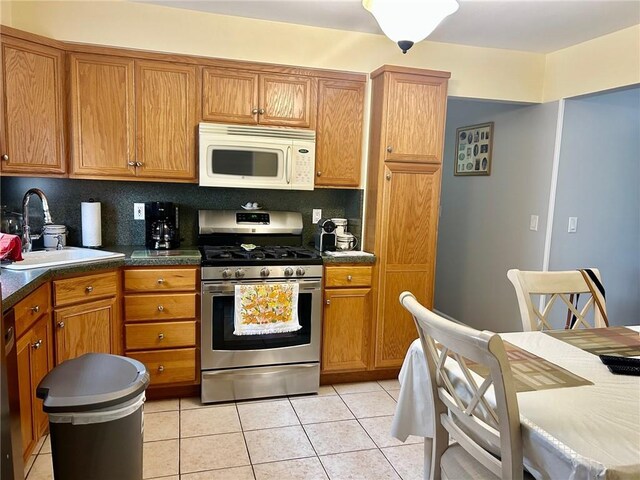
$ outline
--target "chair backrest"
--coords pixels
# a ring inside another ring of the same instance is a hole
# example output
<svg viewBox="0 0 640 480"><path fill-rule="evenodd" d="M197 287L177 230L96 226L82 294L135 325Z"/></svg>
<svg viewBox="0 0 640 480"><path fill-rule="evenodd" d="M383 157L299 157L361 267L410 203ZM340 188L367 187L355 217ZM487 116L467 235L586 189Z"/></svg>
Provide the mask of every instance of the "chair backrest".
<svg viewBox="0 0 640 480"><path fill-rule="evenodd" d="M430 311L420 304L410 292L403 292L400 296L400 302L413 316L426 358L433 401L434 425L433 449L430 479L440 479L440 458L448 447L450 435L470 454L501 479L523 479L522 443L518 405L512 376L502 340L497 334L487 331L480 331L448 320ZM483 381L477 382L477 376L468 369L469 362L474 362L488 369L490 373ZM455 381L450 374L455 371ZM500 458L492 455L493 450Z"/></svg>
<svg viewBox="0 0 640 480"><path fill-rule="evenodd" d="M524 271L512 269L507 272L507 276L514 286L519 306L524 331L534 331L554 328L550 319L552 309L558 298L575 318L575 322L570 328L605 328L607 324L598 305L599 302L606 316L606 308L604 296L599 295L596 302L581 272L577 270L569 271ZM570 294L580 294L585 301L583 305L577 308L570 300ZM544 305L541 310L535 305L532 296L540 297L547 296ZM591 269L600 282L601 281L600 272L596 269ZM589 322L588 318L593 310L593 325Z"/></svg>

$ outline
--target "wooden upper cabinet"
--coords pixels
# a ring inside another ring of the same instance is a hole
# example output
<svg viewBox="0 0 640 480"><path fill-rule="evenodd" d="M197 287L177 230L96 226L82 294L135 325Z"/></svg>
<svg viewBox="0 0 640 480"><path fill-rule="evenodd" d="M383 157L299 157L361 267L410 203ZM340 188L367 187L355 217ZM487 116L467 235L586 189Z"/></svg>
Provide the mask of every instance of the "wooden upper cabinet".
<svg viewBox="0 0 640 480"><path fill-rule="evenodd" d="M311 77L274 74L261 74L259 80L259 97L260 101L259 124L285 126L305 128L314 128L317 97L316 79Z"/></svg>
<svg viewBox="0 0 640 480"><path fill-rule="evenodd" d="M70 54L72 133L73 152L70 176L108 176L112 178L135 176L135 154L134 141L135 137L134 110L134 63L132 59L99 55L81 54Z"/></svg>
<svg viewBox="0 0 640 480"><path fill-rule="evenodd" d="M207 121L256 124L258 120L258 74L253 72L212 67L203 69L202 92L202 118Z"/></svg>
<svg viewBox="0 0 640 480"><path fill-rule="evenodd" d="M388 94L386 128L386 141L383 146L386 150L385 160L421 163L441 163L442 159L446 107L447 85L448 77L428 76L391 72L384 75L388 75Z"/></svg>
<svg viewBox="0 0 640 480"><path fill-rule="evenodd" d="M2 173L27 174L62 174L66 172L66 155L64 102L65 96L64 77L64 51L10 37L4 36L2 40L2 126L0 135L2 142L0 154Z"/></svg>
<svg viewBox="0 0 640 480"><path fill-rule="evenodd" d="M308 128L315 128L317 92L316 79L312 77L265 73L225 68L205 67L203 71L202 83L203 87L202 98L202 119L206 121L233 123L254 124Z"/></svg>
<svg viewBox="0 0 640 480"><path fill-rule="evenodd" d="M136 171L137 177L167 178L165 179L192 181L196 179L196 156L195 139L197 134L196 67L156 61L136 61L135 76L136 100L137 166Z"/></svg>
<svg viewBox="0 0 640 480"><path fill-rule="evenodd" d="M365 82L320 79L318 89L318 109L316 133L316 173L315 186L322 186L358 187L360 183L362 156L362 144L364 113L364 102Z"/></svg>

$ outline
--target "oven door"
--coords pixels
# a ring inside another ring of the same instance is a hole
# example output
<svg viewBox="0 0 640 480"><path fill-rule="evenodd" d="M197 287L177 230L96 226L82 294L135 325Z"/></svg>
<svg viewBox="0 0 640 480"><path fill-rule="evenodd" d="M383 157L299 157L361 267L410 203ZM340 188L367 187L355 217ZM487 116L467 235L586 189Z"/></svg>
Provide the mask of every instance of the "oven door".
<svg viewBox="0 0 640 480"><path fill-rule="evenodd" d="M286 364L305 362L320 362L321 312L321 279L299 280L298 318L302 328L295 332L259 335L234 335L234 317L235 285L241 283L245 284L260 283L255 280L224 282L202 282L201 337L201 365L203 370L213 369ZM274 280L267 283L278 283L283 281Z"/></svg>

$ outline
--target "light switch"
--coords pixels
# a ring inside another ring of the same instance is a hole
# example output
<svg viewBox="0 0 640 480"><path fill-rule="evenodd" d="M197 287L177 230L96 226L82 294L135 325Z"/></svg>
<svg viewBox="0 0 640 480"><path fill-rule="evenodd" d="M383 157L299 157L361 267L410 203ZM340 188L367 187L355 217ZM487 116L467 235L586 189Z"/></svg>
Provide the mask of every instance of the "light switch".
<svg viewBox="0 0 640 480"><path fill-rule="evenodd" d="M568 229L568 233L576 233L577 231L577 225L578 217L569 217Z"/></svg>
<svg viewBox="0 0 640 480"><path fill-rule="evenodd" d="M537 215L533 215L533 213L530 217L530 227L529 227L531 231L536 231L538 230L538 226L539 216Z"/></svg>

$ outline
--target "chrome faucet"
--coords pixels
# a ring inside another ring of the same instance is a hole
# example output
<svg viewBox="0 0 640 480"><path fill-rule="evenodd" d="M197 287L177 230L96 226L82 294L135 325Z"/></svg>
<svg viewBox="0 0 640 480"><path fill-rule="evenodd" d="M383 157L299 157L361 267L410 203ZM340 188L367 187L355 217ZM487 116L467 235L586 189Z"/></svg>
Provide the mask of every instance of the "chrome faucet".
<svg viewBox="0 0 640 480"><path fill-rule="evenodd" d="M50 213L47 197L42 190L36 188L32 188L25 193L22 204L23 210L23 224L22 247L22 252L30 252L32 249L32 240L40 239L43 233L42 231L39 235L31 234L29 222L29 211L28 207L31 196L35 194L40 198L42 204L44 220L45 225L53 223Z"/></svg>

